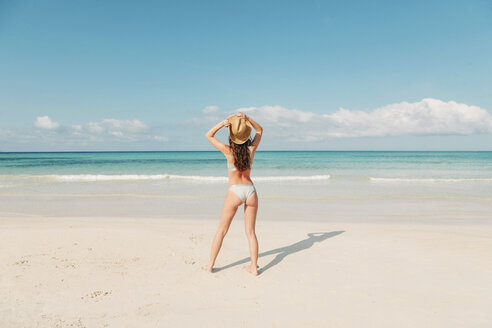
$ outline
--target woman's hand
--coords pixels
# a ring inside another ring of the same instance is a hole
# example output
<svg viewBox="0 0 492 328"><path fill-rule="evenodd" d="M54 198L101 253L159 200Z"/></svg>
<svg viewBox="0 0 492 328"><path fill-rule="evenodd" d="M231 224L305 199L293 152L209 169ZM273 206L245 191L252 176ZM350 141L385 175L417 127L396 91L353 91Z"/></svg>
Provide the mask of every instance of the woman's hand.
<svg viewBox="0 0 492 328"><path fill-rule="evenodd" d="M231 125L229 121L226 119L222 122L222 123L224 127L229 127Z"/></svg>
<svg viewBox="0 0 492 328"><path fill-rule="evenodd" d="M236 115L239 117L247 120L248 119L246 115L244 113L240 112Z"/></svg>

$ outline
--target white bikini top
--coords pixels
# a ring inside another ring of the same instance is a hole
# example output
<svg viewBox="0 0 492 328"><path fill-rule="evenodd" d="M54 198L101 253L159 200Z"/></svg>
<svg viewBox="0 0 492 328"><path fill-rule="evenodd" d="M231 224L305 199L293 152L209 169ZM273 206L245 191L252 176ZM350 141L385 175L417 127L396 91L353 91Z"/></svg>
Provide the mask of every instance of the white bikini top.
<svg viewBox="0 0 492 328"><path fill-rule="evenodd" d="M231 171L237 170L235 166L233 165L229 165L231 164L227 163L228 170Z"/></svg>

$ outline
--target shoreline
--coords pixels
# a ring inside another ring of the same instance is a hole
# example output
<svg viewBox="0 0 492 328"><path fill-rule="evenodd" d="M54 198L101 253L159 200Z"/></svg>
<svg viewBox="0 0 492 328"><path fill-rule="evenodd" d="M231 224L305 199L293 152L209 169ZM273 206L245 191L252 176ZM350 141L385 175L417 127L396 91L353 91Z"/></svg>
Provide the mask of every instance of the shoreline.
<svg viewBox="0 0 492 328"><path fill-rule="evenodd" d="M212 150L207 150L83 150L75 151L77 150L32 151L0 151L0 155L2 153L6 154L11 153L15 153L19 154L26 153L138 153L181 152L217 152L217 150ZM492 149L472 150L431 150L427 149L415 150L345 150L347 149L339 150L307 150L303 149L295 150L269 150L261 149L256 152L403 152L449 152L492 152Z"/></svg>
<svg viewBox="0 0 492 328"><path fill-rule="evenodd" d="M409 215L406 217L390 220L386 218L369 217L359 218L350 217L342 219L303 218L302 220L294 218L257 218L257 226L264 222L267 224L290 224L295 225L318 224L333 225L337 226L342 225L372 226L385 225L408 226L416 225L442 227L475 226L492 227L492 220L484 216L479 216L475 219L468 220L463 218L454 218L450 215L444 215L439 219L423 219L417 222L414 215ZM200 219L183 217L179 218L175 216L148 216L144 217L134 216L119 216L115 215L95 216L70 216L52 215L54 216L20 213L8 213L8 216L0 216L0 225L5 222L9 225L19 222L38 224L37 218L41 222L53 222L57 221L61 223L74 222L95 223L99 222L114 223L158 223L162 221L174 224L187 224L214 223L218 224L220 217L220 212L214 217L207 215ZM240 207L232 222L240 221L243 222L243 216L241 212L242 207ZM411 218L414 220L407 220Z"/></svg>

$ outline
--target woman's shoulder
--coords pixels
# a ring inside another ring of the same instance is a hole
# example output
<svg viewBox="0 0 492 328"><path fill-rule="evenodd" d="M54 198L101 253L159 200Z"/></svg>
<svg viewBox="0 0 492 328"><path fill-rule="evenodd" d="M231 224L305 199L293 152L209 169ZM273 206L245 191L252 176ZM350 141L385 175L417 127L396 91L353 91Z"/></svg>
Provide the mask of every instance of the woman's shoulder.
<svg viewBox="0 0 492 328"><path fill-rule="evenodd" d="M226 146L223 152L222 152L226 157L233 156L232 153L231 147L228 145L224 145Z"/></svg>
<svg viewBox="0 0 492 328"><path fill-rule="evenodd" d="M233 163L234 161L234 157L232 153L233 152L227 152L229 153L224 153L225 156L228 163L231 162Z"/></svg>

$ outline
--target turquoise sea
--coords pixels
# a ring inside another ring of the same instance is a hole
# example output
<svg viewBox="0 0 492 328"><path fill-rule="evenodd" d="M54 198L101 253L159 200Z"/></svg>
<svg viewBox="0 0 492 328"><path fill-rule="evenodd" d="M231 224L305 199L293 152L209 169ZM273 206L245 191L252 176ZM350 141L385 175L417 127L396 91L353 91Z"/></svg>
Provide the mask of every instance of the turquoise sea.
<svg viewBox="0 0 492 328"><path fill-rule="evenodd" d="M77 213L93 213L95 208L106 214L122 215L123 209L132 215L148 214L165 216L186 213L192 215L191 207L198 206L215 214L227 189L227 171L225 157L218 151L178 151L174 152L65 152L43 153L0 153L0 215L35 213L65 215L77 208ZM261 200L266 204L286 209L297 201L313 213L324 213L352 209L376 201L415 206L428 206L430 201L446 202L452 206L461 205L469 209L469 201L478 202L473 211L480 207L481 214L487 215L487 204L492 203L492 152L378 151L258 151L253 166L252 177Z"/></svg>
<svg viewBox="0 0 492 328"><path fill-rule="evenodd" d="M274 180L281 176L299 180L317 177L324 180L328 175L333 178L384 179L401 179L419 181L427 180L436 182L477 180L492 181L492 152L435 152L359 151L257 151L253 172L255 177ZM77 181L161 179L186 179L191 180L195 177L200 180L210 178L225 177L227 172L223 155L214 151L178 151L174 152L75 152L41 153L0 153L0 184L4 179L14 177L32 179L50 178L60 181L72 180Z"/></svg>

